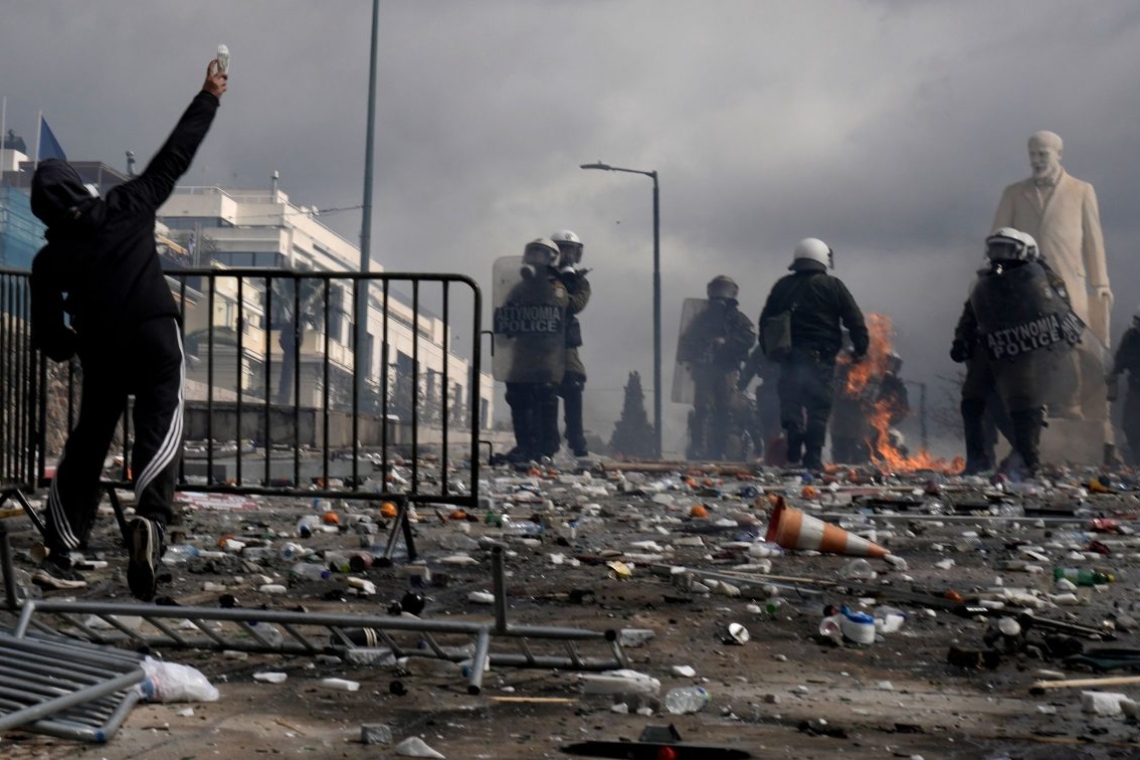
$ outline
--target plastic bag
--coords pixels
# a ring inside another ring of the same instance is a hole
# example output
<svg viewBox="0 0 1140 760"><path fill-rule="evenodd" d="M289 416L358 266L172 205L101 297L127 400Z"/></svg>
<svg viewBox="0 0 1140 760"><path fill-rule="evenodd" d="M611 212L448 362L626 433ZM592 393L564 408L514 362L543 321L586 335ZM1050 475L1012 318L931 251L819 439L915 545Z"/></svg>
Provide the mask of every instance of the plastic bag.
<svg viewBox="0 0 1140 760"><path fill-rule="evenodd" d="M148 656L141 664L147 678L138 686L144 699L148 701L165 703L176 702L210 702L219 700L219 692L200 671L190 666L156 660Z"/></svg>

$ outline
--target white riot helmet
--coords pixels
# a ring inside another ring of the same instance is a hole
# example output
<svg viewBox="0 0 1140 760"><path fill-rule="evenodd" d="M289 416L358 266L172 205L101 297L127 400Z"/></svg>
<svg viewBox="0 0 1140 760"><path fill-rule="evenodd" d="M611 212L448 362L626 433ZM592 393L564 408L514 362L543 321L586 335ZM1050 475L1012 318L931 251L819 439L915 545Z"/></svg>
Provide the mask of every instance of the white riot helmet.
<svg viewBox="0 0 1140 760"><path fill-rule="evenodd" d="M557 245L560 250L564 264L568 263L575 265L580 264L584 247L580 238L573 231L567 230L561 230L552 234L551 238Z"/></svg>
<svg viewBox="0 0 1140 760"><path fill-rule="evenodd" d="M527 243L524 250L523 259L525 264L540 266L553 266L557 260L560 252L558 246L550 239L541 237Z"/></svg>
<svg viewBox="0 0 1140 760"><path fill-rule="evenodd" d="M805 238L796 245L793 256L793 262L788 268L792 270L802 269L807 262L814 262L822 265L826 268L834 268L834 252L828 245L818 238Z"/></svg>
<svg viewBox="0 0 1140 760"><path fill-rule="evenodd" d="M739 290L737 283L731 278L725 275L718 275L709 282L706 287L706 292L709 299L723 298L736 300Z"/></svg>
<svg viewBox="0 0 1140 760"><path fill-rule="evenodd" d="M986 256L991 262L1002 263L1021 261L1035 261L1040 257L1036 241L1031 235L1010 227L1003 227L995 231L986 238Z"/></svg>

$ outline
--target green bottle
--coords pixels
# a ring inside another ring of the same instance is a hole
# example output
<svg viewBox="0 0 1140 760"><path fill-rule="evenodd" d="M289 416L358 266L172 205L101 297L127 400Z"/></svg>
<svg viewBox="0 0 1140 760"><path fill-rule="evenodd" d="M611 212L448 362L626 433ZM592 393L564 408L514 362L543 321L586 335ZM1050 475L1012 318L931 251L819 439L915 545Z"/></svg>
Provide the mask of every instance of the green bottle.
<svg viewBox="0 0 1140 760"><path fill-rule="evenodd" d="M1079 586L1088 586L1101 585L1115 582L1114 574L1097 570L1058 567L1054 571L1054 580L1066 579Z"/></svg>

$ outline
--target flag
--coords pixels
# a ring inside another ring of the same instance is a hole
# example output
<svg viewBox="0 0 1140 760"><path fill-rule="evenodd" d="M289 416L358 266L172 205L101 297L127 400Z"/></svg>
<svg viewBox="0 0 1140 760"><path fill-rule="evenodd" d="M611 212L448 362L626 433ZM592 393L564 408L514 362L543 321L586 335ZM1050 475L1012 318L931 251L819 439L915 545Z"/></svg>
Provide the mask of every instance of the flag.
<svg viewBox="0 0 1140 760"><path fill-rule="evenodd" d="M46 121L41 116L40 125L40 130L38 142L38 153L36 158L37 162L52 158L67 161L66 156L63 150Z"/></svg>

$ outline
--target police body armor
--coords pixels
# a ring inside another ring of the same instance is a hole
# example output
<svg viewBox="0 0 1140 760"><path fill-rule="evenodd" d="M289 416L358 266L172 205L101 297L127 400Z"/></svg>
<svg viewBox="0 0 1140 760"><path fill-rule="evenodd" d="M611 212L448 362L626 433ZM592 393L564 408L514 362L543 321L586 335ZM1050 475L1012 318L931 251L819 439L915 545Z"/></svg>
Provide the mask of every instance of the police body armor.
<svg viewBox="0 0 1140 760"><path fill-rule="evenodd" d="M492 328L494 335L493 376L498 380L511 383L560 383L564 374L566 346L565 337L568 294L555 269L524 264L521 255L496 259L493 270L493 309Z"/></svg>
<svg viewBox="0 0 1140 760"><path fill-rule="evenodd" d="M1024 357L1032 357L1039 360L1045 355L1059 356L1079 343L1085 326L1073 312L1069 304L1054 287L1044 269L1037 262L1027 262L1007 269L987 272L979 277L970 295L970 301L977 320L980 346L995 362L995 369L1004 361L1016 361Z"/></svg>

